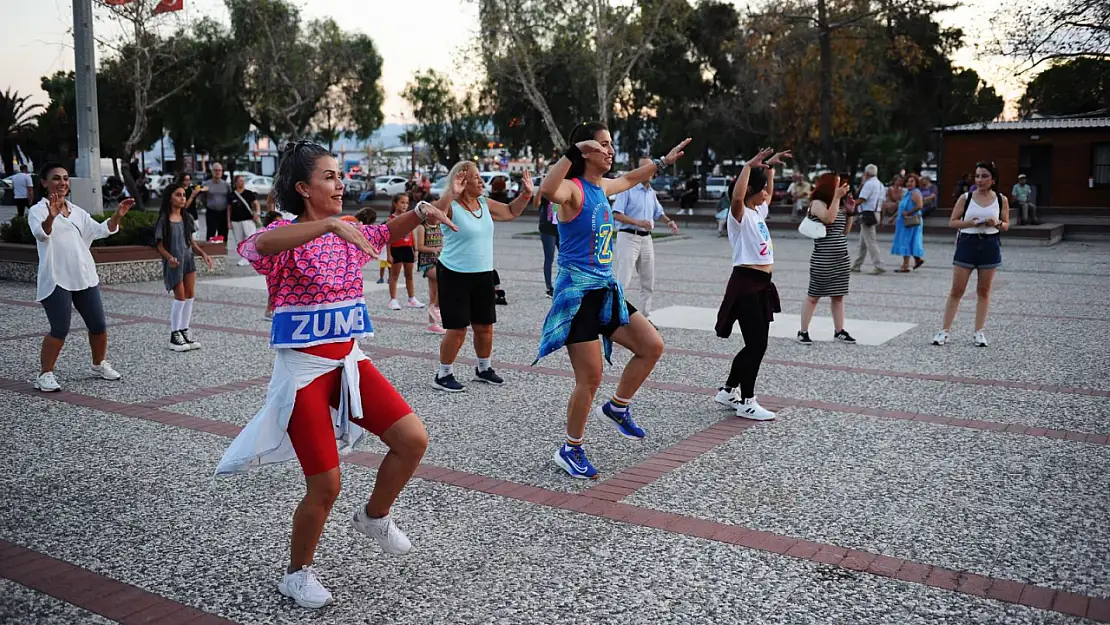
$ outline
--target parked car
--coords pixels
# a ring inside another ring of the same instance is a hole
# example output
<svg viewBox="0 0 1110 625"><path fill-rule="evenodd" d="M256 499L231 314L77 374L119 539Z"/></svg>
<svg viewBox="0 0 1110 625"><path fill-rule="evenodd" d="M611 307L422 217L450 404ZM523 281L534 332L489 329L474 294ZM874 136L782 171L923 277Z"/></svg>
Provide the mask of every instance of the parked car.
<svg viewBox="0 0 1110 625"><path fill-rule="evenodd" d="M728 185L727 178L721 177L708 177L704 187L703 196L708 199L717 200L723 195L727 193Z"/></svg>
<svg viewBox="0 0 1110 625"><path fill-rule="evenodd" d="M782 202L786 202L787 190L793 181L789 179L776 179L774 182L771 203Z"/></svg>
<svg viewBox="0 0 1110 625"><path fill-rule="evenodd" d="M650 184L652 188L660 197L665 198L670 197L670 190L676 179L675 176L663 175L654 177Z"/></svg>
<svg viewBox="0 0 1110 625"><path fill-rule="evenodd" d="M273 186L273 178L268 176L255 176L245 182L245 188L256 194L263 203L271 191Z"/></svg>
<svg viewBox="0 0 1110 625"><path fill-rule="evenodd" d="M431 200L435 200L441 198L446 191L448 186L449 180L446 176L442 176L431 184L428 199Z"/></svg>
<svg viewBox="0 0 1110 625"><path fill-rule="evenodd" d="M483 181L484 187L484 195L488 196L492 191L492 184L495 179L500 177L505 179L507 190L511 189L512 184L511 179L506 172L494 171L487 172L480 172L479 174Z"/></svg>
<svg viewBox="0 0 1110 625"><path fill-rule="evenodd" d="M381 193L387 196L391 196L400 193L404 193L406 189L407 178L402 176L391 175L375 177L374 182L377 192Z"/></svg>

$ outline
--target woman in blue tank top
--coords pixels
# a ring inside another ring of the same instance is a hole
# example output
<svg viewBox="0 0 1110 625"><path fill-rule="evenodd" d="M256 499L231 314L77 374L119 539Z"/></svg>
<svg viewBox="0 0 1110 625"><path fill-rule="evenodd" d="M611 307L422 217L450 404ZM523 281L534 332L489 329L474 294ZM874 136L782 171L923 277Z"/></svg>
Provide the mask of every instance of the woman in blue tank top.
<svg viewBox="0 0 1110 625"><path fill-rule="evenodd" d="M657 171L678 161L690 139L684 140L663 158L615 179L602 178L611 169L615 153L608 128L601 121L578 125L570 134L569 148L543 179L540 191L547 200L559 205L557 217L560 245L558 263L560 270L554 288L553 303L545 321L537 360L566 345L575 374L575 386L567 410L567 439L554 454L555 463L577 479L596 479L597 471L588 460L582 447L585 428L602 376L602 356L609 360L613 340L634 353L623 372L614 397L591 411L598 417L610 420L624 437L641 440L646 433L633 421L629 402L653 369L663 350L663 341L656 329L624 299L623 289L613 275L613 251L616 232L608 198L649 180Z"/></svg>

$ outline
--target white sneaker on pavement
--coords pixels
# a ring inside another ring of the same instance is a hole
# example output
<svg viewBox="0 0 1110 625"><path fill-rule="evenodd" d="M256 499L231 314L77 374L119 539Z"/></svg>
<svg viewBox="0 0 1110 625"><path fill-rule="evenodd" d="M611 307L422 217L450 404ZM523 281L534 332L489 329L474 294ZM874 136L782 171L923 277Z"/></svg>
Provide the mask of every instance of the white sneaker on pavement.
<svg viewBox="0 0 1110 625"><path fill-rule="evenodd" d="M249 262L245 259L243 258L239 258L241 259L237 262L237 266L242 267L248 266Z"/></svg>
<svg viewBox="0 0 1110 625"><path fill-rule="evenodd" d="M978 347L985 347L990 346L985 336L985 334L981 329L975 332L973 339L974 345Z"/></svg>
<svg viewBox="0 0 1110 625"><path fill-rule="evenodd" d="M305 608L316 609L329 605L334 602L332 595L322 584L312 566L303 566L300 570L290 573L286 572L278 586L278 590L282 595L294 599L297 605Z"/></svg>
<svg viewBox="0 0 1110 625"><path fill-rule="evenodd" d="M405 534L398 528L389 515L377 519L371 518L366 514L365 506L360 506L352 518L352 524L356 530L374 539L385 553L400 555L407 554L411 549L411 543Z"/></svg>
<svg viewBox="0 0 1110 625"><path fill-rule="evenodd" d="M714 397L714 401L722 405L735 410L741 405L741 399L739 398L737 389L733 389L731 392L726 390L722 387L718 391Z"/></svg>
<svg viewBox="0 0 1110 625"><path fill-rule="evenodd" d="M746 400L742 400L737 407L736 416L747 419L759 421L764 421L775 420L776 414L760 406L755 397Z"/></svg>
<svg viewBox="0 0 1110 625"><path fill-rule="evenodd" d="M34 388L43 392L55 392L61 390L61 386L57 381L52 371L49 371L41 374L34 383Z"/></svg>
<svg viewBox="0 0 1110 625"><path fill-rule="evenodd" d="M408 299L407 306L411 308L423 308L426 306L416 298L412 297Z"/></svg>
<svg viewBox="0 0 1110 625"><path fill-rule="evenodd" d="M940 346L945 345L949 338L949 334L948 330L941 330L935 334L933 339L932 344L936 346Z"/></svg>
<svg viewBox="0 0 1110 625"><path fill-rule="evenodd" d="M391 310L401 310L401 307L402 308L397 299L392 299L389 306Z"/></svg>
<svg viewBox="0 0 1110 625"><path fill-rule="evenodd" d="M113 368L111 364L106 359L98 365L94 365L91 367L92 371L103 379L113 381L118 380L122 377L120 373Z"/></svg>

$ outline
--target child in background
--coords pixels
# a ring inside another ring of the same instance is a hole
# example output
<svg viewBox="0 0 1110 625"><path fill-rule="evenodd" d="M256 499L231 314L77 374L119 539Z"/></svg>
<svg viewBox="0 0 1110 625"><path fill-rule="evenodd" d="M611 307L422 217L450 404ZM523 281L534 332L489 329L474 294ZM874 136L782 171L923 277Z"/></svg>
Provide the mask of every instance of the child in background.
<svg viewBox="0 0 1110 625"><path fill-rule="evenodd" d="M414 231L414 240L415 248L419 255L418 269L428 282L429 294L428 317L429 323L426 329L426 333L442 335L446 333L441 324L441 317L439 309L438 286L436 271L436 262L442 249L442 231L438 226L426 227L420 224Z"/></svg>
<svg viewBox="0 0 1110 625"><path fill-rule="evenodd" d="M181 352L198 349L202 346L193 337L189 329L194 298L196 275L195 254L202 257L211 271L213 265L212 260L200 247L193 236L196 230L195 222L186 209L187 199L182 184L171 184L164 192L160 213L154 229L157 250L163 258L163 274L166 290L172 293L174 299L171 311L171 330L169 347L174 351Z"/></svg>
<svg viewBox="0 0 1110 625"><path fill-rule="evenodd" d="M408 298L407 307L414 308L423 308L424 304L418 301L415 296L414 265L416 260L413 247L413 237L410 232L405 237L392 241L389 252L389 257L391 261L389 283L390 309L400 311L402 307L397 300L397 286L402 270L404 274ZM392 212L389 219L394 220L409 211L409 195L400 192L392 197Z"/></svg>

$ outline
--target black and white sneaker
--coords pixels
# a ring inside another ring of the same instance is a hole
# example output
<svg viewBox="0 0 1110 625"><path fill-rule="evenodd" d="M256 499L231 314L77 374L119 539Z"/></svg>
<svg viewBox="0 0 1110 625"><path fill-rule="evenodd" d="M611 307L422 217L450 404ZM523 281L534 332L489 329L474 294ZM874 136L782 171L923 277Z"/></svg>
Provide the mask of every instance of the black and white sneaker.
<svg viewBox="0 0 1110 625"><path fill-rule="evenodd" d="M432 387L442 391L455 393L465 391L466 387L457 381L452 373L443 377L436 377L432 383Z"/></svg>
<svg viewBox="0 0 1110 625"><path fill-rule="evenodd" d="M797 334L797 341L804 345L812 345L813 341L811 339L808 331L799 331Z"/></svg>
<svg viewBox="0 0 1110 625"><path fill-rule="evenodd" d="M553 299L553 289L547 289L546 292L546 297L550 299Z"/></svg>
<svg viewBox="0 0 1110 625"><path fill-rule="evenodd" d="M493 368L489 368L483 371L480 371L475 367L475 380L494 385L500 385L504 384L504 380L496 374Z"/></svg>
<svg viewBox="0 0 1110 625"><path fill-rule="evenodd" d="M845 343L850 344L855 344L856 340L852 336L842 329L834 333L834 340Z"/></svg>
<svg viewBox="0 0 1110 625"><path fill-rule="evenodd" d="M189 328L187 328L180 331L182 339L184 340L191 350L201 349L201 344L195 340Z"/></svg>
<svg viewBox="0 0 1110 625"><path fill-rule="evenodd" d="M170 343L169 345L170 349L176 352L182 352L189 351L191 348L182 335L181 331L173 331L171 334Z"/></svg>

